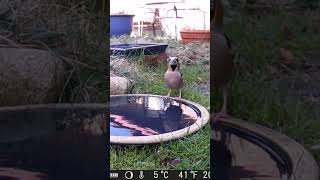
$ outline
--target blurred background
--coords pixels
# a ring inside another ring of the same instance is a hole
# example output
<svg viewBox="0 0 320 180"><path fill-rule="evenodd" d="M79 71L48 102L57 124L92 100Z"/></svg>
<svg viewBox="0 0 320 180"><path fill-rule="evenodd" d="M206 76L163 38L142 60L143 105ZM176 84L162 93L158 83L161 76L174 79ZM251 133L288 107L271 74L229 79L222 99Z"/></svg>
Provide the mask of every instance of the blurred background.
<svg viewBox="0 0 320 180"><path fill-rule="evenodd" d="M127 14L134 15L133 20L133 32L135 36L141 36L146 33L147 34L152 32L152 24L154 23L155 28L157 32L168 36L174 38L180 39L180 30L186 29L199 30L210 30L210 0L200 0L196 1L190 0L138 0L134 1L122 0L111 0L111 4L110 11L111 15Z"/></svg>

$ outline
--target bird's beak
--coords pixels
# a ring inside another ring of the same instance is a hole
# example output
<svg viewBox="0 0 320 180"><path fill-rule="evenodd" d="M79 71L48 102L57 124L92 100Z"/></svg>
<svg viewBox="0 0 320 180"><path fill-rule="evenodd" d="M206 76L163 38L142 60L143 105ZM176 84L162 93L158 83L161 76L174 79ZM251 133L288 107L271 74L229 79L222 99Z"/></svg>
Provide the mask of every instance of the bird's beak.
<svg viewBox="0 0 320 180"><path fill-rule="evenodd" d="M170 65L170 66L173 72L174 70L175 72L176 67L177 69L177 64L174 64Z"/></svg>

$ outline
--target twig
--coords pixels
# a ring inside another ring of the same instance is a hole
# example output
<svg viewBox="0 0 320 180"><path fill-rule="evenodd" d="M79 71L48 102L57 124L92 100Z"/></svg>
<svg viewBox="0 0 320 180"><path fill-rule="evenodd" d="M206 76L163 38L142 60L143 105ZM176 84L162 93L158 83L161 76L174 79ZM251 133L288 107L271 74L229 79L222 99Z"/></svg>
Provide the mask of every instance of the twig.
<svg viewBox="0 0 320 180"><path fill-rule="evenodd" d="M21 48L21 46L20 46L11 40L1 35L0 34L0 39L2 39L6 41L10 44L18 48Z"/></svg>
<svg viewBox="0 0 320 180"><path fill-rule="evenodd" d="M76 63L84 66L94 70L97 70L97 68L87 64L73 59L66 57L61 56L60 58L68 62L71 62L69 61L74 62Z"/></svg>

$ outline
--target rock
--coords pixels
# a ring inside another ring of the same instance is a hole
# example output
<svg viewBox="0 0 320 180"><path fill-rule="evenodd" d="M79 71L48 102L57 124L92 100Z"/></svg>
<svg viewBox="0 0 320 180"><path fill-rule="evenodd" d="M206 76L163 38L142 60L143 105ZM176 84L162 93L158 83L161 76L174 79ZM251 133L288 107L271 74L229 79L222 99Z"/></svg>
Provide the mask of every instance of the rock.
<svg viewBox="0 0 320 180"><path fill-rule="evenodd" d="M123 94L127 94L129 90L130 85L130 81L126 78L122 77L118 77L117 76L113 77L110 77L110 95L116 95Z"/></svg>
<svg viewBox="0 0 320 180"><path fill-rule="evenodd" d="M6 179L25 179L36 180L40 180L44 178L45 176L47 179L47 175L43 173L30 171L17 168L4 167L0 167L0 177L4 177Z"/></svg>
<svg viewBox="0 0 320 180"><path fill-rule="evenodd" d="M57 101L64 83L63 78L64 68L63 61L47 52L49 51L35 49L15 48L0 48L0 106L9 106L30 104L53 103Z"/></svg>

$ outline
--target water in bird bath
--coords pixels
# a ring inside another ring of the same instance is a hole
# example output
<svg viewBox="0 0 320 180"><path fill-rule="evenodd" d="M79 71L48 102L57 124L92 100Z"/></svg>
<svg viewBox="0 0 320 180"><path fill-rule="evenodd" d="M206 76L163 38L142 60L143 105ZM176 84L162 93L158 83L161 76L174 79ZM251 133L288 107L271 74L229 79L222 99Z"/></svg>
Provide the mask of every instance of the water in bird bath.
<svg viewBox="0 0 320 180"><path fill-rule="evenodd" d="M295 179L304 180L319 180L319 173L317 163L309 152L302 146L286 136L278 132L259 125L238 119L230 118L223 121L216 122L213 126L213 130L211 136L211 152L212 157L210 158L211 164L212 175L215 179L234 180L245 180L249 179L270 180L291 180Z"/></svg>
<svg viewBox="0 0 320 180"><path fill-rule="evenodd" d="M100 128L101 121L105 121L106 104L94 105L42 105L26 106L7 108L0 108L0 179L23 179L38 180L51 179L55 180L72 179L106 179L104 172L106 169L105 153L106 137Z"/></svg>
<svg viewBox="0 0 320 180"><path fill-rule="evenodd" d="M201 112L194 106L185 102L177 100L170 98L163 97L145 96L116 96L111 98L110 119L110 136L145 136L156 135L170 132L179 130L189 126L195 123L197 119L201 116Z"/></svg>

